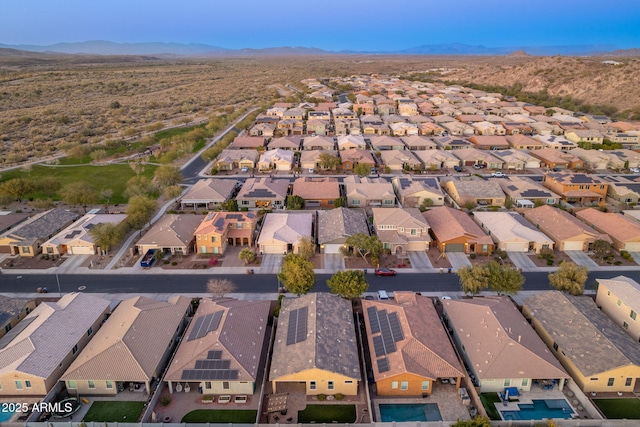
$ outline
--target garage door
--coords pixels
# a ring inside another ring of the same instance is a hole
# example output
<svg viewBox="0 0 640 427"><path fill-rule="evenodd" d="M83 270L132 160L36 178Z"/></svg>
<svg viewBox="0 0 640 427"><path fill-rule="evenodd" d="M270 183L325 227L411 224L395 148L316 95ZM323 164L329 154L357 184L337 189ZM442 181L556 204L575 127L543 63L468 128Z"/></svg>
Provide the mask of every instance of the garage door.
<svg viewBox="0 0 640 427"><path fill-rule="evenodd" d="M640 242L630 242L625 245L625 250L629 252L640 252Z"/></svg>
<svg viewBox="0 0 640 427"><path fill-rule="evenodd" d="M281 245L261 245L260 247L260 251L266 254L283 254L286 247L284 247Z"/></svg>
<svg viewBox="0 0 640 427"><path fill-rule="evenodd" d="M583 249L583 242L581 241L564 241L564 246L562 250L566 251L571 250L582 251Z"/></svg>
<svg viewBox="0 0 640 427"><path fill-rule="evenodd" d="M76 255L81 254L90 255L94 254L94 251L92 247L82 246L69 246L68 249L69 254L74 254Z"/></svg>
<svg viewBox="0 0 640 427"><path fill-rule="evenodd" d="M464 252L464 246L466 246L462 243L457 243L453 244L446 244L445 248L445 252Z"/></svg>
<svg viewBox="0 0 640 427"><path fill-rule="evenodd" d="M528 243L516 242L502 242L499 246L502 250L510 252L527 252L528 250Z"/></svg>
<svg viewBox="0 0 640 427"><path fill-rule="evenodd" d="M340 249L342 246L343 245L335 244L328 244L324 246L324 253L327 254L340 254Z"/></svg>

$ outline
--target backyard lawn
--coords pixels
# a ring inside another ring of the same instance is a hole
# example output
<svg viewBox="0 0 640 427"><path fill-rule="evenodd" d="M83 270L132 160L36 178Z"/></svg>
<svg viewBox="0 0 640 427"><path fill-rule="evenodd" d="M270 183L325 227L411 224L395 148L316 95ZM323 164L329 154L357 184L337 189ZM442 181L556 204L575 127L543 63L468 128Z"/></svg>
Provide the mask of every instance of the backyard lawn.
<svg viewBox="0 0 640 427"><path fill-rule="evenodd" d="M335 421L339 423L352 423L356 421L356 410L355 405L307 405L303 411L299 411L298 416L298 423L309 423L313 422L318 423L331 423Z"/></svg>
<svg viewBox="0 0 640 427"><path fill-rule="evenodd" d="M502 419L499 413L494 404L495 403L499 403L500 399L497 393L480 393L480 398L489 418L492 420L500 420Z"/></svg>
<svg viewBox="0 0 640 427"><path fill-rule="evenodd" d="M94 401L89 410L83 419L86 422L92 421L97 422L119 422L136 423L144 408L144 402L116 401Z"/></svg>
<svg viewBox="0 0 640 427"><path fill-rule="evenodd" d="M594 402L608 419L640 419L640 399L634 398L625 398L623 399L593 399Z"/></svg>
<svg viewBox="0 0 640 427"><path fill-rule="evenodd" d="M257 411L253 410L213 410L202 409L198 410L195 410L188 413L182 418L181 422L186 423L237 423L252 424L256 422Z"/></svg>

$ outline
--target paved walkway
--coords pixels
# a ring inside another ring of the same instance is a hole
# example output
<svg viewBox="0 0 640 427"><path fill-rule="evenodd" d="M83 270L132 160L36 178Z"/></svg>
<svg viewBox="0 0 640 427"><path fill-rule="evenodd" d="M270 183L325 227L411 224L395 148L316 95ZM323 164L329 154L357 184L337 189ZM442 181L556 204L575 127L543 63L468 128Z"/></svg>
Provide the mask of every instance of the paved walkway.
<svg viewBox="0 0 640 427"><path fill-rule="evenodd" d="M279 272L281 267L284 256L281 254L264 254L263 256L261 265L259 269L260 273L267 274L275 274Z"/></svg>
<svg viewBox="0 0 640 427"><path fill-rule="evenodd" d="M408 251L407 254L411 263L412 267L422 272L424 269L432 269L433 267L429 258L425 252L421 251Z"/></svg>
<svg viewBox="0 0 640 427"><path fill-rule="evenodd" d="M459 268L472 265L468 257L468 255L462 252L446 252L446 256L452 267L455 272Z"/></svg>
<svg viewBox="0 0 640 427"><path fill-rule="evenodd" d="M336 271L345 270L345 264L344 257L339 254L324 254L324 270Z"/></svg>
<svg viewBox="0 0 640 427"><path fill-rule="evenodd" d="M535 263L530 259L527 252L507 252L509 259L514 263L516 267L523 269L528 269L530 268L535 269L536 267Z"/></svg>
<svg viewBox="0 0 640 427"><path fill-rule="evenodd" d="M585 266L590 269L598 268L600 266L589 257L587 253L580 251L564 251L576 264Z"/></svg>

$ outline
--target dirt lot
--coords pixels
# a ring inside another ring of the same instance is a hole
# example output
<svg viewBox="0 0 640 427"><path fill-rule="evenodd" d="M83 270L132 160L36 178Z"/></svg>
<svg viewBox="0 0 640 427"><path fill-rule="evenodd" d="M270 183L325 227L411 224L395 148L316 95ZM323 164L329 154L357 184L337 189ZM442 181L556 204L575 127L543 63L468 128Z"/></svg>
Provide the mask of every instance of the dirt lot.
<svg viewBox="0 0 640 427"><path fill-rule="evenodd" d="M46 269L58 266L64 262L65 258L56 257L55 259L50 257L44 257L39 255L32 257L19 257L21 256L10 257L4 260L0 265L2 269Z"/></svg>

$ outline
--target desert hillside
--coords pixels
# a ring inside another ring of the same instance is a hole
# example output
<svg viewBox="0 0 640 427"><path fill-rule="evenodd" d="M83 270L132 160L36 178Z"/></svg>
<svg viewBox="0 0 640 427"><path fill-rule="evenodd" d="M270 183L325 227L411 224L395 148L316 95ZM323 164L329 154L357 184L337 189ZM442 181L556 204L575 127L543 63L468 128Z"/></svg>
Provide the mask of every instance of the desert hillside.
<svg viewBox="0 0 640 427"><path fill-rule="evenodd" d="M546 89L550 95L573 97L594 105L612 105L620 111L635 110L640 113L640 59L615 59L621 65L607 65L602 62L607 58L599 57L584 58L576 57L530 57L526 61L521 55L519 63L505 65L494 59L487 61L477 60L468 62L465 67L446 76L447 80L509 87L520 83L523 91L536 92Z"/></svg>

